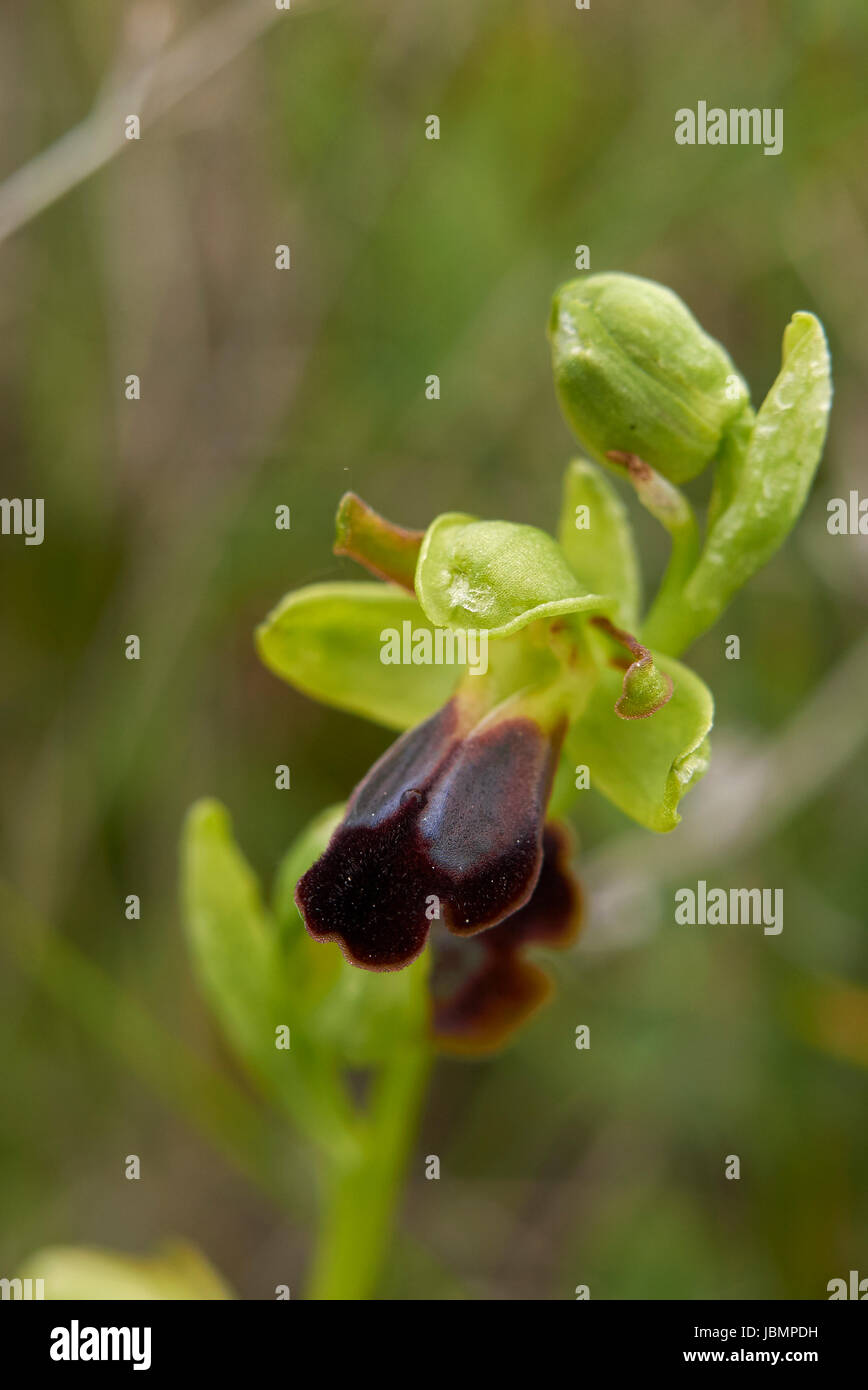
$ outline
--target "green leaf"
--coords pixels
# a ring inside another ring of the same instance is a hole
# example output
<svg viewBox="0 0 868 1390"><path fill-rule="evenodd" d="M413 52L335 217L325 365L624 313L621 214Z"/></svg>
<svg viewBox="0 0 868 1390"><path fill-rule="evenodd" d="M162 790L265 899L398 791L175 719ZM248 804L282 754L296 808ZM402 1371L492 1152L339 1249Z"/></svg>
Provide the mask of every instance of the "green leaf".
<svg viewBox="0 0 868 1390"><path fill-rule="evenodd" d="M186 926L196 968L208 998L230 1038L243 1056L269 1071L276 1022L288 1023L285 1013L288 1002L275 977L276 954L274 932L263 907L257 879L232 839L230 818L225 808L215 801L200 801L193 806L186 821L183 845L183 890Z"/></svg>
<svg viewBox="0 0 868 1390"><path fill-rule="evenodd" d="M571 570L582 585L593 591L613 596L612 615L618 623L632 630L637 627L640 596L640 574L633 533L625 506L612 484L599 467L584 459L576 459L570 463L564 477L562 506L558 534L558 541Z"/></svg>
<svg viewBox="0 0 868 1390"><path fill-rule="evenodd" d="M338 1083L305 1027L304 978L292 979L273 921L263 906L258 881L232 838L230 817L217 801L200 801L190 808L181 845L184 917L195 968L204 993L230 1043L272 1100L280 1104L307 1135L334 1147L348 1139L350 1111ZM289 1029L289 1049L277 1047L278 1029Z"/></svg>
<svg viewBox="0 0 868 1390"><path fill-rule="evenodd" d="M63 1246L48 1247L34 1253L19 1272L18 1278L44 1279L44 1297L48 1301L181 1300L215 1301L232 1299L233 1295L218 1273L198 1250L184 1241L166 1242L156 1254L146 1257L135 1257L93 1247Z"/></svg>
<svg viewBox="0 0 868 1390"><path fill-rule="evenodd" d="M674 660L654 652L654 664L673 681L673 697L650 717L625 722L614 711L622 692L623 672L605 667L582 715L571 727L566 740L566 752L573 765L588 765L591 785L644 827L665 833L679 823L678 803L689 787L705 773L709 760L708 733L713 723L713 703L710 691L694 673Z"/></svg>
<svg viewBox="0 0 868 1390"><path fill-rule="evenodd" d="M297 689L326 705L359 715L390 728L403 730L423 721L449 700L463 667L448 665L384 664L381 659L386 631L402 634L431 626L413 595L387 584L361 581L322 583L288 594L256 631L256 645L264 665Z"/></svg>
<svg viewBox="0 0 868 1390"><path fill-rule="evenodd" d="M611 599L586 591L572 572L560 548L551 536L531 526L500 521L478 521L464 514L451 513L439 516L426 532L416 573L416 590L425 613L435 626L486 629L493 636L509 636L532 622L574 612L597 611L611 606Z"/></svg>
<svg viewBox="0 0 868 1390"><path fill-rule="evenodd" d="M731 462L726 484L727 505L714 517L703 550L683 592L684 615L675 624L673 636L654 629L648 640L665 643L667 649L680 650L714 622L740 587L780 548L801 512L822 454L831 402L831 377L829 353L822 325L811 313L797 313L784 333L782 370L759 410L744 453Z"/></svg>

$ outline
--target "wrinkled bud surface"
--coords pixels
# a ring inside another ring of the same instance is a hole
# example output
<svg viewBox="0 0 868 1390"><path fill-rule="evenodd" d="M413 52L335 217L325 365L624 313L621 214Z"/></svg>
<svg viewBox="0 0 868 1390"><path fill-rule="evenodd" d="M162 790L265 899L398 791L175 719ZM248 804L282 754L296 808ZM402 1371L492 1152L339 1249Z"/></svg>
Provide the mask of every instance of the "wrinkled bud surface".
<svg viewBox="0 0 868 1390"><path fill-rule="evenodd" d="M723 347L705 333L676 294L654 282L624 274L603 274L570 281L555 293L549 327L556 389L564 415L580 442L602 463L613 449L637 454L661 474L677 484L692 478L716 458L727 431L749 404L748 389Z"/></svg>
<svg viewBox="0 0 868 1390"><path fill-rule="evenodd" d="M470 935L496 923L525 904L539 876L543 822L563 728L547 729L520 713L495 714L477 723L475 706L456 698L430 719L401 737L378 761L357 788L325 853L299 881L295 900L314 939L338 942L350 962L374 970L400 969L423 950L433 920L441 920L455 935Z"/></svg>

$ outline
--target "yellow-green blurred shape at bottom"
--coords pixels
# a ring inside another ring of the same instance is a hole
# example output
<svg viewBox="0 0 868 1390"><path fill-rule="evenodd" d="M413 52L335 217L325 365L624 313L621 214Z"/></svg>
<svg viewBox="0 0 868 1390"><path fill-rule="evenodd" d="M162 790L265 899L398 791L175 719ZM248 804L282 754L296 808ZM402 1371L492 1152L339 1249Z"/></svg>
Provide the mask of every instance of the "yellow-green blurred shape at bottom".
<svg viewBox="0 0 868 1390"><path fill-rule="evenodd" d="M17 1277L44 1281L44 1300L228 1300L234 1296L216 1271L199 1251L184 1242L170 1242L163 1245L155 1255L142 1257L119 1254L99 1248L72 1246L47 1247L30 1256Z"/></svg>

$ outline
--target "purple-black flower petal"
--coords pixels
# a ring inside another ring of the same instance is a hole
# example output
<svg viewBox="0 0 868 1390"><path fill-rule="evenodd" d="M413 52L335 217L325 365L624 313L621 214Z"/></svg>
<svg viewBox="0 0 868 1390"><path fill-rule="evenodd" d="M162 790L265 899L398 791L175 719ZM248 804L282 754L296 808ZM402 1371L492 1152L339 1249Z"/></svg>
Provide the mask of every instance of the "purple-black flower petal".
<svg viewBox="0 0 868 1390"><path fill-rule="evenodd" d="M474 730L472 706L454 698L436 715L400 738L378 761L357 788L327 850L298 883L296 899L309 931L317 940L338 941L351 963L375 970L399 969L422 951L433 920L440 920L455 934L467 935L487 929L521 907L530 898L541 868L543 822L562 730L545 730L531 718L513 714L487 720Z"/></svg>
<svg viewBox="0 0 868 1390"><path fill-rule="evenodd" d="M419 820L420 834L441 887L446 922L452 933L467 935L493 925L523 905L531 895L539 873L542 857L542 833L559 740L550 738L529 718L514 718L494 723L464 740L434 786Z"/></svg>
<svg viewBox="0 0 868 1390"><path fill-rule="evenodd" d="M443 1051L477 1055L495 1050L550 996L552 985L545 971L522 957L523 949L534 944L560 948L571 944L578 932L581 915L581 889L569 869L570 841L565 828L549 824L544 833L543 862L535 889L525 905L496 926L463 943L440 932L432 938L434 961L432 980L434 1036Z"/></svg>
<svg viewBox="0 0 868 1390"><path fill-rule="evenodd" d="M436 892L417 828L418 816L438 771L450 758L459 739L459 713L454 700L422 724L402 735L373 766L351 797L347 813L320 859L301 877L296 889L296 901L310 934L317 940L338 942L352 964L379 970L399 969L411 962L424 947L431 924L425 914L427 896Z"/></svg>

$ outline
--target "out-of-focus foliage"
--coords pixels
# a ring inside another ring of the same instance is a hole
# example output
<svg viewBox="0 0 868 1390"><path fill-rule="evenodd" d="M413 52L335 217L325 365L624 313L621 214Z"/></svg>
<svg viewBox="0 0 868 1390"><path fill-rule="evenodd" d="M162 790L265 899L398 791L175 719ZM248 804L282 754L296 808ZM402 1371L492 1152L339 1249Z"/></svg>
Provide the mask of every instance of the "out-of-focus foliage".
<svg viewBox="0 0 868 1390"><path fill-rule="evenodd" d="M82 1247L69 1248L55 1247L36 1252L18 1277L44 1280L44 1298L52 1300L102 1300L108 1297L118 1300L223 1300L233 1297L220 1277L198 1251L186 1244L176 1242L165 1247L158 1254L141 1258L118 1255L112 1252Z"/></svg>
<svg viewBox="0 0 868 1390"><path fill-rule="evenodd" d="M715 763L667 843L666 881L649 876L642 929L627 947L572 952L555 962L556 999L500 1060L437 1066L384 1294L400 1298L570 1297L580 1281L597 1297L824 1297L826 1282L865 1260L867 1210L864 812L864 686L832 686L840 715L797 746L785 808L708 874L689 852L691 820L740 747L764 752L865 631L866 539L827 534L825 501L865 487L868 254L866 178L868 19L862 0L592 6L452 0L434 6L311 0L0 250L0 393L4 495L46 498L46 543L0 538L2 741L1 867L35 911L0 925L0 1275L12 1275L31 1251L61 1243L149 1251L157 1230L193 1241L242 1297L272 1297L276 1284L299 1285L308 1254L311 1175L276 1116L266 1122L243 1175L226 1160L253 1095L209 1018L190 970L176 898L176 842L185 808L204 792L231 806L237 834L262 877L314 812L342 800L392 735L298 695L260 665L251 635L263 612L291 587L355 577L350 561L328 556L336 501L349 486L410 527L451 510L523 523L550 527L573 446L554 399L545 330L552 287L575 276L574 247L588 244L593 271L621 269L670 285L738 364L759 403L780 366L780 326L801 309L823 319L835 365L836 401L823 465L795 536L691 651L690 663L716 694ZM1 178L85 115L121 53L126 6L77 0L63 6L6 6L0 19ZM208 1131L226 1130L223 1149L147 1090L129 1060L129 1017L121 997L89 1034L67 1010L58 978L42 990L37 922L83 954L239 1091L231 1120L215 1089ZM756 147L684 148L673 142L673 112L692 99L784 108L784 153L772 159ZM774 938L751 928L676 928L671 893L704 877L719 885L784 887L784 932ZM626 819L592 790L577 796L584 861L629 833ZM615 478L647 554L664 566L667 538ZM803 796L799 773L847 730L851 749ZM250 1171L273 1172L275 1153L287 1181L281 1205ZM179 30L216 5L182 0L171 5ZM434 1151L451 1180L426 1183L423 1157ZM26 927L33 952L9 956L5 939ZM274 245L291 244L292 271L274 271ZM290 763L292 791L275 790L276 764ZM123 399L127 374L141 375L141 401ZM741 1155L741 1181L723 1179L728 1153ZM127 1154L142 1156L142 1180L124 1179ZM124 660L123 639L140 635L141 661ZM124 899L141 895L141 921L125 920ZM292 530L274 528L278 505L292 507ZM430 112L441 118L440 142L423 138ZM740 635L741 659L725 659L726 635ZM591 1027L590 1051L572 1045L580 1023ZM429 374L441 376L440 400L424 397Z"/></svg>

